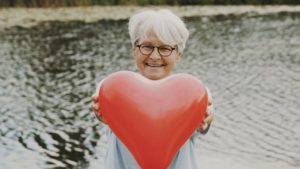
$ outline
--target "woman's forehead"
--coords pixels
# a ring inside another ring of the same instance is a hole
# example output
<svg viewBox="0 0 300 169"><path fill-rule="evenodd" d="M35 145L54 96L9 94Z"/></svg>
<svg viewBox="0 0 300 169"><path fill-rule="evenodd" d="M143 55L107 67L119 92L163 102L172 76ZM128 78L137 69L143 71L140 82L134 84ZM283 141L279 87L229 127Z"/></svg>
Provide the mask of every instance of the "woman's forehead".
<svg viewBox="0 0 300 169"><path fill-rule="evenodd" d="M171 44L171 43L161 39L152 31L149 32L143 36L138 39L139 43L145 43L159 45L174 45L176 44Z"/></svg>

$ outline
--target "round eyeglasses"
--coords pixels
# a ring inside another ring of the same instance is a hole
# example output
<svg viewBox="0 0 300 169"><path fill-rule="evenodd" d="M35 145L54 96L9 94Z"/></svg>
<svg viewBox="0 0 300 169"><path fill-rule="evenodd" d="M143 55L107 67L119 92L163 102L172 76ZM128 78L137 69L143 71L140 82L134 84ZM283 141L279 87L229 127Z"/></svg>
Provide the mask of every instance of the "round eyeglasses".
<svg viewBox="0 0 300 169"><path fill-rule="evenodd" d="M142 44L140 45L136 45L136 47L138 47L141 53L145 55L151 55L155 48L159 49L158 50L159 55L160 53L160 56L167 57L171 55L173 51L174 50L177 48L166 45L158 46L146 45Z"/></svg>

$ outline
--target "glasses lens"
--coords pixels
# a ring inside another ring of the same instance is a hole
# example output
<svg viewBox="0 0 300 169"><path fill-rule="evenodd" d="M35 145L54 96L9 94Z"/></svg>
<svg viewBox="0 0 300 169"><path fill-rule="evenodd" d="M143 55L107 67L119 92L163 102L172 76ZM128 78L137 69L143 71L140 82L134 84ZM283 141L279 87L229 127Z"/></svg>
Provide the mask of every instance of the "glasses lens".
<svg viewBox="0 0 300 169"><path fill-rule="evenodd" d="M150 55L154 50L154 48L158 48L158 52L161 56L165 56L165 57L170 55L174 49L175 48L170 47L172 46L168 46L166 45L157 47L149 45L142 45L138 46L140 50L141 53L145 55Z"/></svg>
<svg viewBox="0 0 300 169"><path fill-rule="evenodd" d="M165 56L169 56L172 52L172 48L169 46L161 46L158 48L160 55Z"/></svg>
<svg viewBox="0 0 300 169"><path fill-rule="evenodd" d="M154 46L151 46L144 45L140 46L140 48L141 53L142 53L146 55L148 55L152 53L154 49Z"/></svg>

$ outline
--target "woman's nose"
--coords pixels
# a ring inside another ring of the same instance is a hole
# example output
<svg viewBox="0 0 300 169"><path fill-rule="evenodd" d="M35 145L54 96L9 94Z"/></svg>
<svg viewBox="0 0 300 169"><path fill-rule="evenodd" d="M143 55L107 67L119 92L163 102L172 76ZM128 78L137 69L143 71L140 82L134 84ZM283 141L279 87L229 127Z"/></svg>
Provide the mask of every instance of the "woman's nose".
<svg viewBox="0 0 300 169"><path fill-rule="evenodd" d="M158 51L158 48L154 48L153 52L150 54L150 58L155 59L161 59L161 57Z"/></svg>

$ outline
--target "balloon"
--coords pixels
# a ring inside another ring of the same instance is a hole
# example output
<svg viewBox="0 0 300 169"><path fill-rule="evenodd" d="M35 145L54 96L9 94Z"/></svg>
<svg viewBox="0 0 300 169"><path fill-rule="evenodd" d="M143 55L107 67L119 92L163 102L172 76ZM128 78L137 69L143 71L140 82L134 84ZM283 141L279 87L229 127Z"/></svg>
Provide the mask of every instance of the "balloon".
<svg viewBox="0 0 300 169"><path fill-rule="evenodd" d="M99 103L102 116L106 121L109 126L116 135L125 145L134 157L142 169L167 169L180 148L191 136L196 129L203 121L206 115L207 99L207 92L201 81L191 75L185 74L180 74L172 75L161 80L150 80L136 73L125 71L121 71L112 74L107 77L102 84L99 93Z"/></svg>

